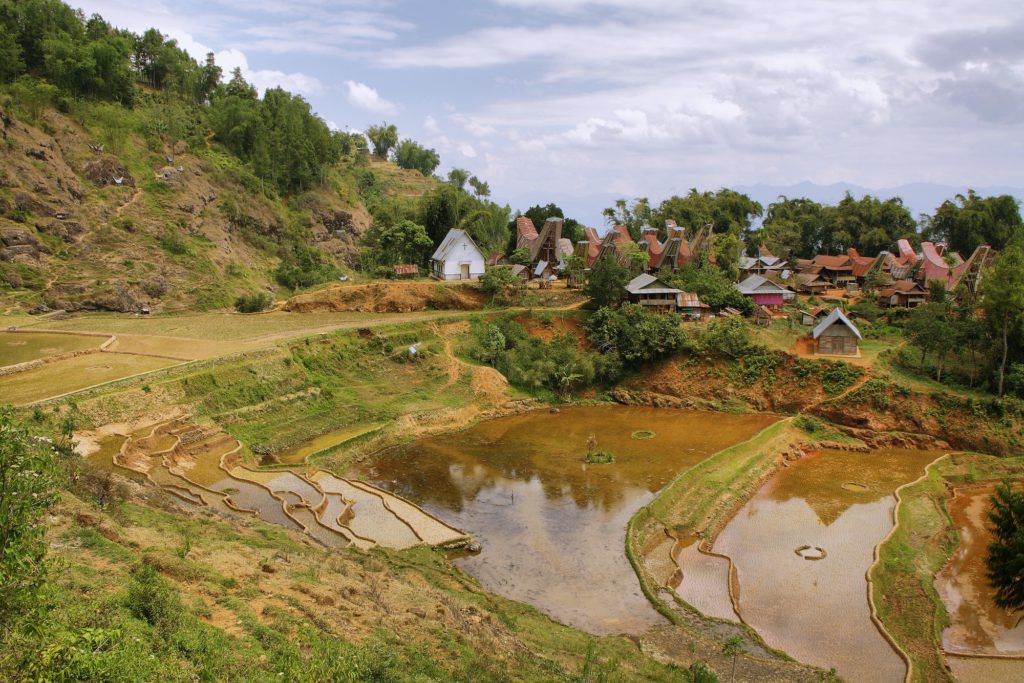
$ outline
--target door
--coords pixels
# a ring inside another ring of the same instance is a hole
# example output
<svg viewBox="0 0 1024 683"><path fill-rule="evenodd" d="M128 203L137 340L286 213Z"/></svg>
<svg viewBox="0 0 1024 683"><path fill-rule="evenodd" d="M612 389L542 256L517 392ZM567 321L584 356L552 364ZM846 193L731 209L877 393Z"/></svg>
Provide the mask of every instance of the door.
<svg viewBox="0 0 1024 683"><path fill-rule="evenodd" d="M466 263L462 263L464 264L460 264L461 275L461 279L470 279L470 264Z"/></svg>

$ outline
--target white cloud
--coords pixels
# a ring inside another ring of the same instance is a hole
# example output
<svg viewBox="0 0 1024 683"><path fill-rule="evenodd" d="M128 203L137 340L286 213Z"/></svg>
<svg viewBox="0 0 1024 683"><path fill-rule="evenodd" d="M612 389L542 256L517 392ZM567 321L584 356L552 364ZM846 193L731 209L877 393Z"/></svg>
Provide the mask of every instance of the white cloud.
<svg viewBox="0 0 1024 683"><path fill-rule="evenodd" d="M437 121L435 117L429 114L424 120L423 124L423 130L431 134L440 134L440 128Z"/></svg>
<svg viewBox="0 0 1024 683"><path fill-rule="evenodd" d="M347 90L347 99L353 105L371 112L388 115L392 115L398 112L398 106L394 103L382 98L375 88L349 79L345 83Z"/></svg>
<svg viewBox="0 0 1024 683"><path fill-rule="evenodd" d="M299 72L287 73L276 70L255 70L250 68L246 54L239 50L233 48L215 53L215 61L223 70L225 78L229 78L234 68L240 68L243 76L246 80L256 87L262 95L268 88L279 87L291 92L302 95L315 95L323 92L324 88L321 82L316 78Z"/></svg>
<svg viewBox="0 0 1024 683"><path fill-rule="evenodd" d="M468 143L464 142L460 143L458 148L460 153L464 156L468 158L474 158L478 156L476 151L473 146Z"/></svg>

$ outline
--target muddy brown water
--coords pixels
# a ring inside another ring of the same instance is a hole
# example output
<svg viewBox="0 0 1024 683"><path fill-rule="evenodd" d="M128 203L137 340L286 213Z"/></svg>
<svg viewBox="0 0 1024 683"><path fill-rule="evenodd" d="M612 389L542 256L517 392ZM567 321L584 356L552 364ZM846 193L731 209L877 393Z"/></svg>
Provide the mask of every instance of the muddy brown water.
<svg viewBox="0 0 1024 683"><path fill-rule="evenodd" d="M928 464L941 456L943 452L887 449L871 452L820 451L798 461L769 480L726 526L714 543L714 550L730 557L735 565L740 616L770 644L799 660L828 669L834 667L843 679L856 682L903 681L906 665L871 621L865 574L873 560L873 549L891 529L896 487L919 478ZM825 558L811 561L794 551L806 545L825 550Z"/></svg>
<svg viewBox="0 0 1024 683"><path fill-rule="evenodd" d="M557 414L541 411L484 422L464 432L425 439L384 452L346 476L367 480L408 498L453 525L470 533L482 546L482 552L454 561L491 591L534 605L557 620L597 634L638 633L665 621L647 602L624 552L625 527L630 517L678 473L716 452L750 437L777 419L769 415L736 415L621 406L568 407ZM614 464L586 465L583 460L591 433L597 437L597 449L615 454ZM630 438L635 430L654 430L655 438L642 440Z"/></svg>
<svg viewBox="0 0 1024 683"><path fill-rule="evenodd" d="M985 560L988 546L995 539L987 517L994 486L985 486L958 491L949 504L949 512L960 537L960 543L947 564L936 577L936 587L946 607L951 623L943 632L943 646L946 651L962 654L1011 655L1024 657L1024 611L1009 612L996 606L993 600L994 592L987 580ZM1017 663L1017 669L1024 680L1024 658Z"/></svg>

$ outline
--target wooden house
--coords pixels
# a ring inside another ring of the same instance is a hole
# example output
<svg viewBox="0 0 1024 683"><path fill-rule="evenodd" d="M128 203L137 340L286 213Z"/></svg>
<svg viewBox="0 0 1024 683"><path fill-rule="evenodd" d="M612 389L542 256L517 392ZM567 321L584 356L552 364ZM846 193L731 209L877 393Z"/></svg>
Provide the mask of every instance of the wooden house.
<svg viewBox="0 0 1024 683"><path fill-rule="evenodd" d="M443 280L476 280L485 273L485 257L479 248L465 230L451 229L431 257L431 272L434 277Z"/></svg>
<svg viewBox="0 0 1024 683"><path fill-rule="evenodd" d="M882 307L899 307L912 308L926 302L928 298L928 293L918 281L898 281L889 286L877 291L877 304Z"/></svg>
<svg viewBox="0 0 1024 683"><path fill-rule="evenodd" d="M701 301L696 293L684 292L680 292L677 296L677 309L680 314L687 318L698 320L707 318L710 314L710 307Z"/></svg>
<svg viewBox="0 0 1024 683"><path fill-rule="evenodd" d="M859 356L859 342L862 338L858 329L845 315L840 308L836 308L814 328L812 335L815 345L816 353L826 355Z"/></svg>
<svg viewBox="0 0 1024 683"><path fill-rule="evenodd" d="M636 303L654 310L666 312L676 312L678 308L678 296L684 292L680 290L669 286L653 275L644 273L635 277L625 286L627 299L630 303Z"/></svg>
<svg viewBox="0 0 1024 683"><path fill-rule="evenodd" d="M756 325L761 326L769 326L773 320L771 311L767 307L762 305L757 307L754 314L754 320Z"/></svg>
<svg viewBox="0 0 1024 683"><path fill-rule="evenodd" d="M780 308L785 301L794 298L794 293L789 287L780 284L760 275L751 275L733 286L742 294L752 298L754 303L759 306L765 306Z"/></svg>

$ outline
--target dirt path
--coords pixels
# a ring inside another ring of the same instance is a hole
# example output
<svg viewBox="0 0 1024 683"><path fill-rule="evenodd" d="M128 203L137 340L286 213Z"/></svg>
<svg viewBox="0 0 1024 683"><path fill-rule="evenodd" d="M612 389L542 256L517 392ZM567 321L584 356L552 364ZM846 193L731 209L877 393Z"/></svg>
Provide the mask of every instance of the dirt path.
<svg viewBox="0 0 1024 683"><path fill-rule="evenodd" d="M142 187L136 187L134 192L131 198L126 202L118 207L115 211L117 216L121 216L124 210L135 203L136 200L140 197L143 192Z"/></svg>
<svg viewBox="0 0 1024 683"><path fill-rule="evenodd" d="M809 412L825 403L841 400L856 391L873 378L872 373L867 369L852 385L838 394L826 397L816 403L806 407L803 412Z"/></svg>

